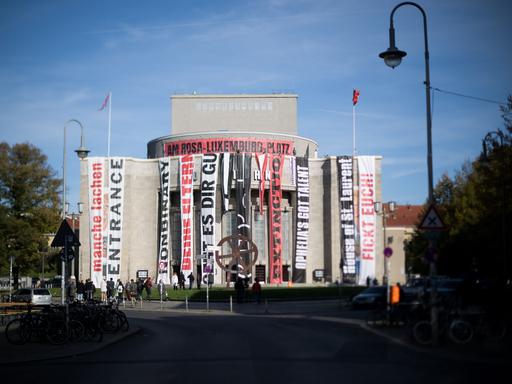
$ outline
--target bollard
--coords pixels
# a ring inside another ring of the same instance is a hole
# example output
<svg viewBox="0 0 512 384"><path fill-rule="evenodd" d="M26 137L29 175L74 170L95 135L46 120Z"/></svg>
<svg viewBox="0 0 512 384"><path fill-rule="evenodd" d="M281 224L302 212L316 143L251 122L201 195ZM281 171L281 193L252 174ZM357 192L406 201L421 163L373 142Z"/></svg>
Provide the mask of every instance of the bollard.
<svg viewBox="0 0 512 384"><path fill-rule="evenodd" d="M230 311L232 314L233 310L233 305L232 296L230 296Z"/></svg>
<svg viewBox="0 0 512 384"><path fill-rule="evenodd" d="M188 296L186 296L185 299L186 310L188 313L189 309L188 300Z"/></svg>
<svg viewBox="0 0 512 384"><path fill-rule="evenodd" d="M143 305L143 301L141 297L140 302L140 307L142 310Z"/></svg>

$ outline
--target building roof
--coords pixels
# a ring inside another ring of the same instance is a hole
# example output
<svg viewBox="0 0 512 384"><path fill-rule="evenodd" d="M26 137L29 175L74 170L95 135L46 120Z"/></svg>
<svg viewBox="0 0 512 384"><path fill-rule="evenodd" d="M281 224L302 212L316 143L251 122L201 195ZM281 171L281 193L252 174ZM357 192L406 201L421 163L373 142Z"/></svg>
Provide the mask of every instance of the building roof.
<svg viewBox="0 0 512 384"><path fill-rule="evenodd" d="M386 227L392 228L393 227L414 227L418 224L422 217L423 211L423 205L396 205L396 209L393 213L389 214L386 220Z"/></svg>

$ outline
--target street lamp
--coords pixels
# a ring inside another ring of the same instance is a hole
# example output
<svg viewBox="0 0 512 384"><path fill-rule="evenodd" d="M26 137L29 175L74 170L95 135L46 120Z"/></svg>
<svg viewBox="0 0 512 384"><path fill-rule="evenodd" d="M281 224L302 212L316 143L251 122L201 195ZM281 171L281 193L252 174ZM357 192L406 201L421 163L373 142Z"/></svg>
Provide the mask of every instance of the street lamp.
<svg viewBox="0 0 512 384"><path fill-rule="evenodd" d="M393 17L397 9L405 5L410 5L416 8L421 12L423 19L424 40L425 74L426 110L427 136L427 155L428 177L428 201L429 205L434 205L433 182L432 149L431 103L430 96L430 81L429 58L428 44L427 21L426 14L421 6L413 2L403 2L394 7L390 15L390 20L389 35L390 41L389 48L385 51L379 54L379 57L383 58L386 64L392 68L396 67L401 63L401 59L406 56L406 52L397 49L395 43L395 35ZM430 262L430 276L432 281L431 300L431 316L432 338L435 346L438 341L438 315L436 303L437 297L437 288L435 283L436 271L435 259ZM433 248L436 242L435 233L427 233Z"/></svg>
<svg viewBox="0 0 512 384"><path fill-rule="evenodd" d="M501 206L502 250L504 273L505 278L508 278L507 247L507 241L506 237L507 233L506 224L506 211L505 188L505 163L503 160L502 165L502 170L500 175L501 185ZM504 144L504 134L499 130L488 132L482 141L483 152L482 159L486 163L489 159L489 149L493 149L496 147L503 148ZM499 140L499 144L496 140L496 136Z"/></svg>
<svg viewBox="0 0 512 384"><path fill-rule="evenodd" d="M396 203L393 201L386 203L374 202L374 210L376 214L382 216L383 238L384 276L386 287L386 308L389 321L390 307L390 282L389 284L390 276L389 278L390 270L390 253L388 257L387 251L386 247L391 243L387 237L386 228L386 221L390 214L396 211Z"/></svg>
<svg viewBox="0 0 512 384"><path fill-rule="evenodd" d="M62 209L62 219L65 220L67 211L66 206L66 175L67 171L66 162L66 141L67 125L72 122L78 124L80 127L81 136L80 134L80 147L75 151L80 159L82 160L86 158L89 152L84 146L83 133L83 126L78 120L74 119L70 119L65 123L64 128L64 134L63 157L63 186ZM61 301L63 305L65 301L65 290L66 268L65 261L62 261L62 272L61 285L62 297Z"/></svg>
<svg viewBox="0 0 512 384"><path fill-rule="evenodd" d="M433 177L432 154L431 111L430 88L430 81L429 58L428 44L427 23L426 14L422 7L413 2L402 2L393 8L390 16L389 39L389 48L378 55L384 60L385 64L393 68L397 67L401 62L402 58L406 56L406 52L399 50L395 44L395 34L393 18L395 11L400 7L406 5L411 5L417 8L422 13L423 19L424 34L425 58L425 76L426 104L427 132L427 154L428 176L428 199L429 203L433 203Z"/></svg>

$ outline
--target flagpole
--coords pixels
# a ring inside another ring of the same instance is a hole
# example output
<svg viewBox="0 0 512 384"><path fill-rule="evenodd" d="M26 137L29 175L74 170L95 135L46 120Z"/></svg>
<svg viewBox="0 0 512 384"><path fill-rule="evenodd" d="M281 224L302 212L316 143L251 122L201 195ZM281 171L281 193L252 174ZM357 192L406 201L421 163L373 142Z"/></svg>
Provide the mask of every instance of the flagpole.
<svg viewBox="0 0 512 384"><path fill-rule="evenodd" d="M356 110L355 104L353 104L352 115L352 120L353 146L353 156L354 158L357 154L356 145L356 132L355 113L355 108Z"/></svg>
<svg viewBox="0 0 512 384"><path fill-rule="evenodd" d="M110 158L111 137L111 113L112 97L112 93L113 92L109 91L109 98L108 102L109 106L108 113L108 143L107 158Z"/></svg>

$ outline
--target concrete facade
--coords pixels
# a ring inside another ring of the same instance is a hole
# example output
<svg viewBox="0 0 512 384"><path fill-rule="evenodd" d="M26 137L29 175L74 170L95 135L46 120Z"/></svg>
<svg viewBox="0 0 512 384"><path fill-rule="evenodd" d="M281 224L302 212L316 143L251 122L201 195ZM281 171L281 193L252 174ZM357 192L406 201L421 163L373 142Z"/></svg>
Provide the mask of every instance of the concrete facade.
<svg viewBox="0 0 512 384"><path fill-rule="evenodd" d="M119 277L123 282L136 277L137 271L146 271L151 276L156 276L159 244L159 197L160 189L159 158L166 156L170 158L170 176L169 180L171 223L180 215L180 180L178 170L179 155L165 152L175 143L216 139L243 140L252 139L267 142L281 141L292 143L292 148L284 156L282 185L283 197L281 207L283 222L283 265L287 266L290 279L292 272L292 258L294 253L297 197L292 177L291 163L295 156L303 156L309 150L310 194L309 243L307 257L306 284L341 281L340 263L342 256L342 246L340 220L339 178L336 157L315 158L319 146L313 140L297 136L296 112L297 95L221 95L217 96L184 95L172 97L172 134L148 142L148 159L125 158L123 218ZM84 204L84 213L80 221L80 235L81 247L79 270L80 278L85 279L91 276L91 229L89 200L90 186L92 182L87 160L81 160L81 200ZM252 237L260 249L257 265L265 266L265 275L269 277L269 262L268 201L264 202L263 232L256 232L257 221L262 219L257 212L260 203L258 195L257 164L253 154L251 162L251 203ZM227 216L222 214L221 207L220 185L218 183L215 216L216 242L231 231L232 224ZM200 208L198 201L200 195L201 151L194 153L194 218L200 218ZM382 224L377 217L376 262L375 276L381 281L384 271ZM170 231L171 252L170 259L173 269L179 269L181 242L178 226L174 226ZM402 261L398 260L392 264L391 281L404 281L405 272ZM375 157L376 186L376 201L381 201L381 157ZM194 263L198 262L201 253L198 238L200 227L197 219L194 228ZM227 278L223 271L215 269L215 283L224 284ZM314 279L315 270L322 270L323 279ZM354 188L357 192L357 166L354 170ZM233 192L229 205L236 206L235 197Z"/></svg>

